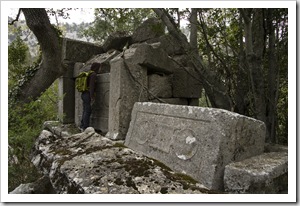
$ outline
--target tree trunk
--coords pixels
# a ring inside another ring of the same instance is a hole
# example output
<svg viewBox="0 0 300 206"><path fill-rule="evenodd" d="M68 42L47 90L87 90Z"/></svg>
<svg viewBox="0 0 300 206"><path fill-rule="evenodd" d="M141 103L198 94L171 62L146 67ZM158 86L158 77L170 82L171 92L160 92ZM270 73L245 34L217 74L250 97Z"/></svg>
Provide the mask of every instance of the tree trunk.
<svg viewBox="0 0 300 206"><path fill-rule="evenodd" d="M26 20L26 24L35 35L39 43L42 53L42 60L36 72L32 78L21 86L21 91L17 98L20 101L25 103L34 100L40 96L57 78L63 74L64 70L62 63L62 57L61 40L58 34L53 26L51 25L45 9L32 9L22 8L22 10Z"/></svg>
<svg viewBox="0 0 300 206"><path fill-rule="evenodd" d="M269 44L268 57L269 61L268 80L268 88L267 107L268 119L267 124L270 135L270 142L275 143L276 141L276 131L275 127L276 113L276 104L277 106L276 95L277 90L276 77L278 76L278 72L277 57L275 51L275 32L274 27L272 22L273 18L273 9L269 8L268 11L268 15L267 19L269 38Z"/></svg>
<svg viewBox="0 0 300 206"><path fill-rule="evenodd" d="M244 46L242 28L242 17L240 16L239 22L240 26L239 43L239 52L238 56L239 60L239 65L237 74L235 94L235 112L245 115L249 115L249 109L250 105L248 93L249 93L249 83L248 79L249 75L249 72L247 72L247 66L245 63L245 57Z"/></svg>
<svg viewBox="0 0 300 206"><path fill-rule="evenodd" d="M213 107L222 108L228 110L232 110L233 106L232 101L229 96L224 83L219 80L218 79L216 74L205 66L198 53L194 51L184 34L173 25L169 18L170 18L169 14L163 9L153 8L153 10L164 23L166 25L169 32L185 50L192 63L194 64L194 67L199 74L200 79L205 91L208 96Z"/></svg>
<svg viewBox="0 0 300 206"><path fill-rule="evenodd" d="M250 74L252 91L254 100L254 109L255 117L263 122L267 123L266 114L265 91L265 87L264 80L262 58L263 60L263 52L265 44L264 37L264 27L263 23L264 19L263 13L263 9L239 9L243 17L245 25L245 32L246 54L246 58L249 69ZM268 142L268 130L267 133L267 137L266 141Z"/></svg>
<svg viewBox="0 0 300 206"><path fill-rule="evenodd" d="M195 52L198 52L197 39L197 10L196 8L192 8L190 19L191 28L190 32L191 30L190 37L190 44L192 48Z"/></svg>

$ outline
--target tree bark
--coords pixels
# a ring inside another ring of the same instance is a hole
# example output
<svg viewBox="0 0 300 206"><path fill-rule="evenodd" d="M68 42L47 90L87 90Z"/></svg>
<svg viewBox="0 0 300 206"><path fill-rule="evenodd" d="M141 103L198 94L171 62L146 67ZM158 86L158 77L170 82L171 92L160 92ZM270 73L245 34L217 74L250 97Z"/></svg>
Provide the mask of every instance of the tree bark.
<svg viewBox="0 0 300 206"><path fill-rule="evenodd" d="M191 28L190 33L191 31L190 36L190 44L193 50L195 50L195 52L198 52L197 39L197 10L196 8L192 8L190 19Z"/></svg>
<svg viewBox="0 0 300 206"><path fill-rule="evenodd" d="M21 102L29 102L38 98L57 78L63 74L65 68L62 64L62 57L61 40L58 34L52 25L51 25L45 9L35 8L21 8L22 11L25 17L26 23L27 25L36 37L39 43L42 53L42 60L38 67L38 69L32 78L21 86L21 90L17 98Z"/></svg>
<svg viewBox="0 0 300 206"><path fill-rule="evenodd" d="M268 78L268 88L267 107L268 119L267 123L268 129L270 132L270 142L275 143L276 141L276 126L275 128L276 121L276 113L277 97L276 99L277 87L276 78L278 74L277 56L275 52L275 30L273 24L273 9L269 7L268 12L267 21L269 37L269 44L268 57L269 61Z"/></svg>
<svg viewBox="0 0 300 206"><path fill-rule="evenodd" d="M249 107L250 105L248 93L249 93L249 80L248 82L249 73L247 69L247 65L245 63L245 57L244 46L242 28L242 16L240 16L239 22L240 26L239 43L239 52L238 56L239 60L239 65L237 75L235 93L235 112L245 115L249 115Z"/></svg>
<svg viewBox="0 0 300 206"><path fill-rule="evenodd" d="M244 20L245 26L245 38L246 54L247 66L248 64L250 74L252 91L254 100L254 107L255 117L263 122L267 123L266 110L265 92L265 88L263 70L263 66L262 62L265 43L264 36L264 28L263 21L264 23L263 9L239 9ZM267 130L267 142L268 140L268 132Z"/></svg>
<svg viewBox="0 0 300 206"><path fill-rule="evenodd" d="M218 79L216 74L205 66L198 53L199 52L195 52L187 40L186 36L179 30L174 26L170 20L169 14L164 9L152 8L157 15L164 23L166 25L169 32L185 50L192 63L193 63L194 67L199 74L200 79L205 91L208 96L213 107L222 108L228 110L232 110L233 106L232 101L229 96L224 83L219 80Z"/></svg>

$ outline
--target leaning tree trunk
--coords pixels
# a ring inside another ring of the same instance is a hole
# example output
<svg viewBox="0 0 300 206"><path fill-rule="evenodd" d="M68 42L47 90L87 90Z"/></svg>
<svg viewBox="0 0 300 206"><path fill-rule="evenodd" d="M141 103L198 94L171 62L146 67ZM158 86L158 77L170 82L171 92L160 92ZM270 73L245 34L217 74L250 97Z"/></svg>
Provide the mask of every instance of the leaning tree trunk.
<svg viewBox="0 0 300 206"><path fill-rule="evenodd" d="M23 7L22 11L25 17L27 26L33 32L37 39L39 43L42 53L42 59L33 77L26 82L21 86L21 90L17 98L21 102L25 103L34 100L40 96L57 78L63 74L62 58L61 51L62 53L60 39L58 34L54 27L51 25L45 9L37 8L38 9L24 8Z"/></svg>
<svg viewBox="0 0 300 206"><path fill-rule="evenodd" d="M199 74L199 77L207 95L208 95L210 101L213 107L222 108L228 110L232 110L233 106L232 101L229 96L224 83L217 79L217 75L212 71L207 68L203 63L197 51L193 50L193 49L187 40L186 36L179 30L176 27L170 20L171 18L165 9L152 8L153 10L163 22L166 25L169 32L185 50L192 63L193 63L196 70Z"/></svg>

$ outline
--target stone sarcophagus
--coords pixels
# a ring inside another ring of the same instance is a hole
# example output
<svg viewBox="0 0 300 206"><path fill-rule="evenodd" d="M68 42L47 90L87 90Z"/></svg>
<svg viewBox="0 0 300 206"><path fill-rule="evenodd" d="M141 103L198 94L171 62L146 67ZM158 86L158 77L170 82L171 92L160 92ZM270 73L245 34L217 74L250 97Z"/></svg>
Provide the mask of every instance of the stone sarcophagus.
<svg viewBox="0 0 300 206"><path fill-rule="evenodd" d="M130 126L125 141L125 145L150 157L157 159L165 164L175 171L187 174L191 176L210 189L214 189L223 190L223 178L225 166L231 162L238 161L263 153L265 137L265 126L263 122L221 109L206 108L145 102L143 103L135 103L132 114Z"/></svg>

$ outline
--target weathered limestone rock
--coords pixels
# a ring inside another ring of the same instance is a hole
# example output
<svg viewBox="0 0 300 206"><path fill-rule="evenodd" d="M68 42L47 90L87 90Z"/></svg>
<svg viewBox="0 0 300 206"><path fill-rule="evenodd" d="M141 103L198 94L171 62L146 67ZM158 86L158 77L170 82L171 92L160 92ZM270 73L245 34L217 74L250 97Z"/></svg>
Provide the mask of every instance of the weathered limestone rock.
<svg viewBox="0 0 300 206"><path fill-rule="evenodd" d="M124 55L124 59L131 59L132 63L147 67L149 73L160 73L169 74L173 73L176 66L175 64L169 56L160 48L154 49L151 45L147 44L140 44L125 50Z"/></svg>
<svg viewBox="0 0 300 206"><path fill-rule="evenodd" d="M111 79L114 80L110 82L109 115L109 130L106 136L111 139L125 139L126 134L129 127L130 120L130 116L134 103L140 101L147 101L148 97L147 93L145 89L148 85L147 80L147 69L141 66L134 64L132 64L129 60L125 62L124 59L119 56L110 61L111 67ZM126 62L127 68L125 65Z"/></svg>
<svg viewBox="0 0 300 206"><path fill-rule="evenodd" d="M157 74L153 74L148 76L148 88L150 93L149 98L150 101L156 97L163 98L168 98L172 97L172 86L171 82L172 80L172 76L170 75L166 75L162 76ZM153 95L155 96L152 96Z"/></svg>
<svg viewBox="0 0 300 206"><path fill-rule="evenodd" d="M199 76L194 70L192 67L185 67L181 68L175 67L173 77L173 83L172 81L173 89L173 97L184 98L197 98L201 97L202 86L199 80Z"/></svg>
<svg viewBox="0 0 300 206"><path fill-rule="evenodd" d="M271 194L282 193L287 193L288 187L288 154L285 152L272 152L270 153L265 153L261 155L252 157L239 162L235 162L230 164L225 167L224 178L224 183L225 191L231 193L240 193L263 194L267 193Z"/></svg>
<svg viewBox="0 0 300 206"><path fill-rule="evenodd" d="M125 141L125 145L150 157L157 159L176 171L190 175L208 188L223 190L223 178L225 166L231 162L238 161L263 153L265 136L265 126L263 122L221 109L205 108L164 104L160 104L147 102L141 103L137 102L134 106L130 126Z"/></svg>
<svg viewBox="0 0 300 206"><path fill-rule="evenodd" d="M128 35L124 32L116 32L114 33L109 35L106 41L105 41L103 45L103 49L106 53L107 52L112 49L119 50L117 51L122 51L124 47L128 42L130 40L130 36Z"/></svg>
<svg viewBox="0 0 300 206"><path fill-rule="evenodd" d="M74 134L70 136L62 137L56 135L46 130L42 131L35 144L35 149L32 161L44 173L49 176L51 184L57 194L62 194L140 194L168 194L172 193L176 194L211 193L215 193L207 189L187 175L176 173L160 162L156 160L148 158L124 146L122 141L113 141L98 134L91 127L86 129L83 133Z"/></svg>
<svg viewBox="0 0 300 206"><path fill-rule="evenodd" d="M140 25L134 32L132 36L131 42L132 43L130 44L143 42L147 40L159 37L165 33L164 27L162 23L159 19L155 18L149 18Z"/></svg>
<svg viewBox="0 0 300 206"><path fill-rule="evenodd" d="M70 39L66 38L64 38L63 41L62 54L62 58L63 60L67 60L73 62L85 62L90 59L93 55L100 54L104 52L102 47L98 46L94 44L77 40Z"/></svg>

